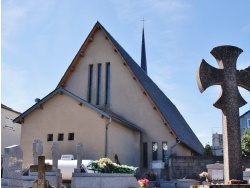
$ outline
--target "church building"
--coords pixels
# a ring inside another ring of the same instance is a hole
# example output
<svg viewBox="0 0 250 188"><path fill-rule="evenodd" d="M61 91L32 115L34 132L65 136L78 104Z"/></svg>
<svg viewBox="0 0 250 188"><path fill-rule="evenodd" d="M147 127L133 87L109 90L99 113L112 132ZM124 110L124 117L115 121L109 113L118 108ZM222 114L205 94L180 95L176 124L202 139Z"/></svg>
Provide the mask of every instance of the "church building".
<svg viewBox="0 0 250 188"><path fill-rule="evenodd" d="M171 155L184 156L199 155L203 154L204 148L199 140L176 107L152 80L147 74L147 67L144 37L144 29L142 35L141 67L137 64L123 48L99 22L97 22L82 45L54 90L36 103L15 119L13 121L22 125L21 136L21 146L23 150L24 158L24 165L31 164L33 160L32 145L35 139L41 140L44 146L43 153L47 159L51 159L51 146L53 142L59 142L60 154L72 154L76 157L76 145L80 142L83 146L83 158L95 160L104 157L108 157L114 161L114 156L117 155L121 164L131 165L143 168L151 168L152 161L157 160L165 160Z"/></svg>

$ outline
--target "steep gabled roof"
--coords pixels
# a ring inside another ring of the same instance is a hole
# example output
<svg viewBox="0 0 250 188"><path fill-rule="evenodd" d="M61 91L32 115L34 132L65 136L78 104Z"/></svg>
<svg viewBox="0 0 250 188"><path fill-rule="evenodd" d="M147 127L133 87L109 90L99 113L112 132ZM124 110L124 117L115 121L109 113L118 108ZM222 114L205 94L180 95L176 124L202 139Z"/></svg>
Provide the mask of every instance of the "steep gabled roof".
<svg viewBox="0 0 250 188"><path fill-rule="evenodd" d="M130 68L134 74L154 103L156 107L160 112L163 116L165 120L171 128L180 141L184 144L192 149L199 154L203 154L204 149L201 143L197 137L187 123L176 107L166 96L159 88L141 68L130 56L119 44L106 30L103 26L100 25L102 29L107 35L118 51Z"/></svg>
<svg viewBox="0 0 250 188"><path fill-rule="evenodd" d="M61 80L58 85L58 87L64 86L68 78L78 62L78 59L83 56L85 51L88 47L89 43L93 41L93 37L97 31L101 29L113 46L115 51L119 54L124 61L124 64L128 65L128 67L143 88L145 93L149 96L155 106L155 109L157 109L163 118L166 123L165 124L169 126L173 133L181 142L183 144L190 148L194 151L199 154L203 154L204 148L199 140L185 120L176 107L166 96L160 89L151 79L145 72L130 56L120 45L99 22L97 22L90 33L78 52Z"/></svg>
<svg viewBox="0 0 250 188"><path fill-rule="evenodd" d="M89 43L90 43L94 40L94 36L97 31L101 29L104 33L113 46L115 51L120 55L124 62L132 72L143 88L145 93L148 95L154 105L154 108L157 109L166 123L165 123L172 130L174 135L181 141L181 143L192 149L194 151L199 154L203 154L204 149L201 143L187 123L176 107L166 96L160 89L141 68L130 56L120 45L99 22L97 22L81 47L59 83L57 87L65 87L66 82L70 75L74 70L80 58L84 56L85 51L88 47Z"/></svg>

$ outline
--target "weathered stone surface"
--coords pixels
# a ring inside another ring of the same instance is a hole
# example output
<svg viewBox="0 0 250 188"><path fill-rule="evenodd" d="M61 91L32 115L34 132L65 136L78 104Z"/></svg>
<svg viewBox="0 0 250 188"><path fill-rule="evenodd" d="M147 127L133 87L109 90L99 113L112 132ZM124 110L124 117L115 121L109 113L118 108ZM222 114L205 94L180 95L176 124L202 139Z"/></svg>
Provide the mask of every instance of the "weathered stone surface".
<svg viewBox="0 0 250 188"><path fill-rule="evenodd" d="M76 147L77 162L77 169L81 169L80 168L82 164L83 152L83 145L80 143L78 143Z"/></svg>
<svg viewBox="0 0 250 188"><path fill-rule="evenodd" d="M30 172L37 172L38 174L38 178L33 184L32 188L51 188L51 186L50 186L48 181L45 178L45 172L48 171L52 171L52 166L50 165L45 164L45 156L38 156L38 165L34 165L30 166Z"/></svg>
<svg viewBox="0 0 250 188"><path fill-rule="evenodd" d="M139 185L135 177L131 174L109 174L103 173L105 174L91 173L74 173L71 183L71 188L80 188L78 187L85 188L118 188L116 187L123 188L137 188L140 186Z"/></svg>
<svg viewBox="0 0 250 188"><path fill-rule="evenodd" d="M4 151L3 166L3 172L1 184L2 186L0 187L4 187L7 188L7 187L11 188L15 188L22 187L22 168L23 152L20 146L16 145L12 145L14 146L6 147Z"/></svg>
<svg viewBox="0 0 250 188"><path fill-rule="evenodd" d="M35 141L34 139L33 146L33 158L34 162L33 163L34 165L38 165L38 156L41 156L43 153L43 146L42 141L41 141L37 139Z"/></svg>
<svg viewBox="0 0 250 188"><path fill-rule="evenodd" d="M211 180L222 180L224 179L223 175L224 171L223 173L224 169L224 164L218 163L214 163L216 164L209 164L207 165L208 173L208 179Z"/></svg>
<svg viewBox="0 0 250 188"><path fill-rule="evenodd" d="M58 161L60 157L59 150L59 144L56 142L55 141L52 145L51 149L52 153L52 167L53 165L52 170L54 171L58 171Z"/></svg>
<svg viewBox="0 0 250 188"><path fill-rule="evenodd" d="M250 91L250 70L248 69L241 71L236 71L236 61L238 57L242 51L241 49L233 46L220 46L213 49L211 53L216 59L219 65L219 70L207 64L205 60L202 60L198 70L197 77L198 86L201 92L210 86L215 85L221 85L222 93L220 97L214 105L217 109L218 108L222 110L223 127L223 142L224 164L224 179L225 183L232 179L237 179L242 180L243 176L242 174L241 145L240 133L239 112L239 107L243 106L246 102L241 96L238 90L238 85Z"/></svg>

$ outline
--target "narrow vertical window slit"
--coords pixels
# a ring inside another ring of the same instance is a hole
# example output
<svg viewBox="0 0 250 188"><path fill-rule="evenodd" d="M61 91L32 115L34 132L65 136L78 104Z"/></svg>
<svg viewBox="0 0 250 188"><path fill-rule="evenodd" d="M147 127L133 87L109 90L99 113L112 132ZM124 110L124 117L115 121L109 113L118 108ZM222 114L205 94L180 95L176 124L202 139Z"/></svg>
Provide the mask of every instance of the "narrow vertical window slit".
<svg viewBox="0 0 250 188"><path fill-rule="evenodd" d="M96 101L96 105L100 105L101 103L101 84L102 78L101 80L102 74L102 64L98 64L97 75L97 96L96 94L97 98Z"/></svg>
<svg viewBox="0 0 250 188"><path fill-rule="evenodd" d="M106 88L105 92L106 96L105 94L105 104L110 104L110 63L106 63L106 86L105 90Z"/></svg>
<svg viewBox="0 0 250 188"><path fill-rule="evenodd" d="M91 103L92 101L92 94L93 80L93 64L90 64L89 67L89 78L88 93L88 102Z"/></svg>

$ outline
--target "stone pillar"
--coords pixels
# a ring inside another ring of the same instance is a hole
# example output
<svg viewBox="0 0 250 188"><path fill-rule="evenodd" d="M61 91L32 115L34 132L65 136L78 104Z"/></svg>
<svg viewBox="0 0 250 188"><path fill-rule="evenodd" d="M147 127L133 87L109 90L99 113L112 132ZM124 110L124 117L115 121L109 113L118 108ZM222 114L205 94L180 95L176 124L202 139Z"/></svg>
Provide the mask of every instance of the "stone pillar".
<svg viewBox="0 0 250 188"><path fill-rule="evenodd" d="M52 170L55 171L59 170L58 169L58 161L60 156L59 153L59 144L56 142L55 141L52 145L51 149L52 153L52 160L53 166Z"/></svg>
<svg viewBox="0 0 250 188"><path fill-rule="evenodd" d="M80 169L82 164L83 152L83 147L81 143L78 143L76 147L77 162L77 169Z"/></svg>

